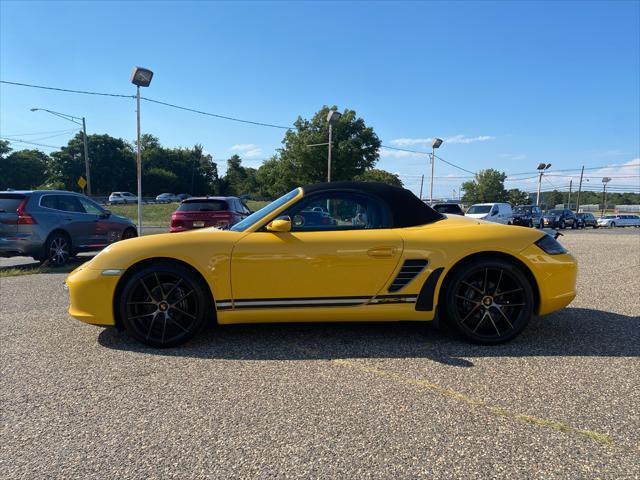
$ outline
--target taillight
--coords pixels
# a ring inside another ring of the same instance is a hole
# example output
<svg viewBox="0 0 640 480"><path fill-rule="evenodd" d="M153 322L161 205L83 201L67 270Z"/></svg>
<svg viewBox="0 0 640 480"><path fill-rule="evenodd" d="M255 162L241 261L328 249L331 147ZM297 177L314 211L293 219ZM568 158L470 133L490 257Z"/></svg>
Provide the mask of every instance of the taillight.
<svg viewBox="0 0 640 480"><path fill-rule="evenodd" d="M28 213L24 212L24 209L30 197L26 197L20 204L16 210L18 217L16 223L19 224L28 225L37 224L37 221Z"/></svg>
<svg viewBox="0 0 640 480"><path fill-rule="evenodd" d="M175 214L172 214L171 221L171 227L177 227L182 222L179 222L176 218Z"/></svg>

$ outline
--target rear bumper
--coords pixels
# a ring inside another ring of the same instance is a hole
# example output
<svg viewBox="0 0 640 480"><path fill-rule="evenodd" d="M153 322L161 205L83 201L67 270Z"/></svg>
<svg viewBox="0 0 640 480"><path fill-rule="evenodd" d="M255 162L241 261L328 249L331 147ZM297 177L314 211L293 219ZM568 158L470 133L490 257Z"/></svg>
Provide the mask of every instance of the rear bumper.
<svg viewBox="0 0 640 480"><path fill-rule="evenodd" d="M39 242L34 242L31 234L26 234L17 233L9 235L3 233L0 237L0 257L28 256L37 257L41 252L43 245Z"/></svg>

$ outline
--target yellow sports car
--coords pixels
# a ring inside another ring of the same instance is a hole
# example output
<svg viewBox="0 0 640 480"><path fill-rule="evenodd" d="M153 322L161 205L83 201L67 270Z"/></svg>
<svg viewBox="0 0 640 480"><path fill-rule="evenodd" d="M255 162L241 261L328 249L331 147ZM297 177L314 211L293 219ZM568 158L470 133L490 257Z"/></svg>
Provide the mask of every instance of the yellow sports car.
<svg viewBox="0 0 640 480"><path fill-rule="evenodd" d="M66 281L71 299L70 314L83 322L126 329L137 340L155 347L172 347L187 341L208 323L228 324L270 322L405 321L445 320L471 341L492 344L509 340L521 332L534 314L541 315L563 308L574 299L577 266L574 258L552 237L535 229L502 225L464 217L437 213L407 190L378 183L336 182L297 188L226 230L212 228L135 238L113 244L69 275Z"/></svg>

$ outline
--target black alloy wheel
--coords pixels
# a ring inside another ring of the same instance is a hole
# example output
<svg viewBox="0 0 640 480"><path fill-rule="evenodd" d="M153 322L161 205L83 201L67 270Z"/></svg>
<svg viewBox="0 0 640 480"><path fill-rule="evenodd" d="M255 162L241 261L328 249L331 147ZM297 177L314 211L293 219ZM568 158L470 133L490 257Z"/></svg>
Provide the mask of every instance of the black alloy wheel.
<svg viewBox="0 0 640 480"><path fill-rule="evenodd" d="M457 331L474 343L487 344L497 344L510 340L523 331L533 314L534 307L532 288L527 278L517 266L505 260L478 259L459 269L448 283L445 301L445 310L447 318Z"/></svg>
<svg viewBox="0 0 640 480"><path fill-rule="evenodd" d="M171 347L179 345L189 340L202 328L210 311L209 297L200 279L187 269L178 265L168 264L159 264L142 268L127 279L120 298L120 318L127 332L140 342L153 347Z"/></svg>
<svg viewBox="0 0 640 480"><path fill-rule="evenodd" d="M71 256L71 243L68 236L63 233L54 233L47 241L45 245L45 249L42 261L54 266L61 266L66 264Z"/></svg>

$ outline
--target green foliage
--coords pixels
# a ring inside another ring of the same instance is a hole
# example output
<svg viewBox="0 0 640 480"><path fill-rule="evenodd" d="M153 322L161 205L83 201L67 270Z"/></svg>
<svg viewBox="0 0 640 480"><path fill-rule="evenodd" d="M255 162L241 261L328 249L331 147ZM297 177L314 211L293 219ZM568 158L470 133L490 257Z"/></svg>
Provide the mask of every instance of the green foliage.
<svg viewBox="0 0 640 480"><path fill-rule="evenodd" d="M516 205L526 205L530 203L529 194L526 192L516 188L508 190L508 202L515 206Z"/></svg>
<svg viewBox="0 0 640 480"><path fill-rule="evenodd" d="M170 171L157 167L153 167L146 170L144 174L144 191L158 193L179 191L180 182L176 174Z"/></svg>
<svg viewBox="0 0 640 480"><path fill-rule="evenodd" d="M369 169L354 178L354 180L358 181L371 182L379 182L399 187L403 186L402 182L398 176L398 175L379 169Z"/></svg>
<svg viewBox="0 0 640 480"><path fill-rule="evenodd" d="M494 169L480 170L476 175L474 180L463 183L462 188L465 192L462 198L462 202L466 204L497 202L506 202L510 196L503 186L507 175Z"/></svg>
<svg viewBox="0 0 640 480"><path fill-rule="evenodd" d="M135 156L131 148L124 140L115 138L108 135L88 135L88 144L92 189L93 194L107 195L113 191L135 191L136 185L136 177ZM48 181L63 183L65 190L80 191L77 182L78 178L85 175L84 147L82 134L78 133L68 144L59 151L53 152L47 170Z"/></svg>
<svg viewBox="0 0 640 480"><path fill-rule="evenodd" d="M6 190L7 188L20 189L31 189L37 187L46 180L46 169L49 158L46 154L38 150L21 150L12 152L5 141L4 145L0 144L0 171L2 174L0 177L0 190Z"/></svg>
<svg viewBox="0 0 640 480"><path fill-rule="evenodd" d="M241 165L242 160L238 155L234 155L227 160L227 169L226 174L223 180L220 184L219 193L225 195L255 195L259 193L259 189L257 175L257 170L253 168L246 168Z"/></svg>
<svg viewBox="0 0 640 480"><path fill-rule="evenodd" d="M314 146L310 145L327 143L329 126L326 119L330 108L325 106L310 120L299 117L295 123L296 129L288 130L282 142L284 146L279 151L279 155L263 165L257 172L262 194L274 197L282 194L295 186L326 181L327 175L327 145ZM356 116L356 111L345 109L338 123L333 126L333 139L331 175L332 181L351 180L374 166L379 157L378 152L381 142L371 127L367 127L363 119Z"/></svg>

